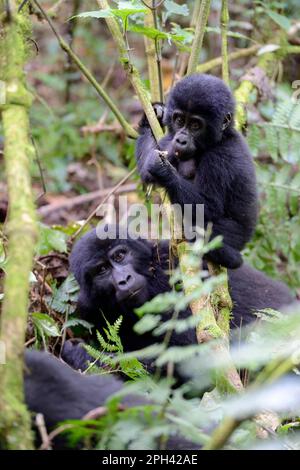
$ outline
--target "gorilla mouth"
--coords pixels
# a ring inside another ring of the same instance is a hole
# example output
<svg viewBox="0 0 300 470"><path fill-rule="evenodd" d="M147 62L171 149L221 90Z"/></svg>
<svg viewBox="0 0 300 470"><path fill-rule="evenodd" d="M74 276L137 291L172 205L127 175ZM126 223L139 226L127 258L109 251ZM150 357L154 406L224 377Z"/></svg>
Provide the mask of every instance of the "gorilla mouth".
<svg viewBox="0 0 300 470"><path fill-rule="evenodd" d="M123 291L120 295L119 293L118 300L121 301L126 301L124 302L134 299L142 290L142 288L138 288L134 290Z"/></svg>
<svg viewBox="0 0 300 470"><path fill-rule="evenodd" d="M132 298L134 297L142 291L142 288L139 288L134 291L130 292L129 293L129 294L127 298L131 299Z"/></svg>

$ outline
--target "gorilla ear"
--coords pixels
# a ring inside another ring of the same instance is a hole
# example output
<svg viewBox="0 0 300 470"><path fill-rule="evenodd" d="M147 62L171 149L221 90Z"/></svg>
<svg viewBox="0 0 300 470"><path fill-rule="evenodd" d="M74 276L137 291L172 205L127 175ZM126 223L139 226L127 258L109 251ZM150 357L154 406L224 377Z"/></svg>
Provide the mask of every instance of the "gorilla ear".
<svg viewBox="0 0 300 470"><path fill-rule="evenodd" d="M227 113L225 116L222 127L222 131L224 131L230 124L232 120L232 116L231 113Z"/></svg>

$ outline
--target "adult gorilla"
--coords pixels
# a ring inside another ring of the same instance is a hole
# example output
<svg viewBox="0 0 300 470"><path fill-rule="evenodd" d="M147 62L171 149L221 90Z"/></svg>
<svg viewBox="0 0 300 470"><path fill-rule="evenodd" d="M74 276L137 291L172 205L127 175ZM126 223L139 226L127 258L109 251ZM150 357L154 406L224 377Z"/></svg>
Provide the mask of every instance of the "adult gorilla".
<svg viewBox="0 0 300 470"><path fill-rule="evenodd" d="M94 229L82 237L73 248L70 259L70 268L79 284L80 290L78 305L81 316L95 325L98 330L106 326L105 318L112 324L120 315L124 315L120 331L120 335L125 351L131 351L147 347L157 341L161 341L163 337L153 337L151 333L140 335L134 332L133 327L138 318L133 310L159 294L170 291L169 278L169 244L163 242L158 245L154 245L145 240L121 239L99 239ZM261 309L268 308L279 309L283 306L292 302L293 298L288 289L283 283L272 280L262 273L246 265L234 270L228 270L230 291L234 305L232 315L232 326L244 325L255 319L254 312ZM68 340L63 351L64 359L75 368L85 368L85 363L89 356L80 344ZM193 328L181 333L173 332L169 344L179 346L189 345L197 342L195 329ZM191 316L190 308L179 312L179 320ZM163 316L163 320L168 320L172 317L173 311L167 311Z"/></svg>

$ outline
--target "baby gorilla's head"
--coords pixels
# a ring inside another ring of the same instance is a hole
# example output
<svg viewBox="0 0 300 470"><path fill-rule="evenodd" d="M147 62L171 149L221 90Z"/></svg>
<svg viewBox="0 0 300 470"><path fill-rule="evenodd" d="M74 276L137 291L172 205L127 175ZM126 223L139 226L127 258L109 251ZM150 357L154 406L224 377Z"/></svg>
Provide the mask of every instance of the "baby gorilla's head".
<svg viewBox="0 0 300 470"><path fill-rule="evenodd" d="M224 131L233 126L234 104L234 100L231 91L223 81L219 78L204 74L196 74L185 78L177 83L171 92L168 100L166 109L165 122L168 126L169 132L173 134L172 149L176 156L182 159L188 159L198 150L204 149L217 142L221 139Z"/></svg>

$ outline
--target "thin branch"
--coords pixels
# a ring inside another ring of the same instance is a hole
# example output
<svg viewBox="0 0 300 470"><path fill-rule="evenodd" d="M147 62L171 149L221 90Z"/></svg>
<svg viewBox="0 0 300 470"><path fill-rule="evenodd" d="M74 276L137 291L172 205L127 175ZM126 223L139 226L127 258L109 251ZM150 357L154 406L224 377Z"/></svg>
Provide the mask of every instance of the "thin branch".
<svg viewBox="0 0 300 470"><path fill-rule="evenodd" d="M91 213L85 221L83 225L72 235L71 240L72 241L80 234L83 229L93 218L108 200L111 196L115 194L120 187L135 173L136 169L136 166L131 172L126 175L119 183L110 190L106 196L101 202Z"/></svg>
<svg viewBox="0 0 300 470"><path fill-rule="evenodd" d="M145 6L151 10L154 10L158 8L163 4L165 0L160 0L156 5L155 0L152 0L152 5L149 5L145 0L141 0L141 1Z"/></svg>
<svg viewBox="0 0 300 470"><path fill-rule="evenodd" d="M164 102L163 81L162 75L161 60L161 47L160 42L158 38L156 38L155 41L156 60L157 66L158 76L159 88L160 102L162 103ZM152 0L152 7L153 25L155 29L159 30L157 11L157 6L155 6L155 0Z"/></svg>
<svg viewBox="0 0 300 470"><path fill-rule="evenodd" d="M52 21L43 8L37 0L29 0L38 8L42 15L49 25L53 33L56 37L61 47L71 58L76 64L82 73L92 85L111 110L118 120L128 136L132 138L137 138L137 133L127 121L112 100L105 91L92 74L62 37L56 30Z"/></svg>
<svg viewBox="0 0 300 470"><path fill-rule="evenodd" d="M202 0L197 20L196 25L195 35L188 64L187 75L195 73L198 65L202 47L203 39L208 18L210 10L210 0Z"/></svg>
<svg viewBox="0 0 300 470"><path fill-rule="evenodd" d="M157 60L155 44L154 40L145 36L144 39L148 70L148 74L150 86L151 98L153 102L159 102L160 100L159 70L158 72L159 66ZM145 16L144 23L145 27L154 27L153 13L149 10Z"/></svg>
<svg viewBox="0 0 300 470"><path fill-rule="evenodd" d="M229 79L228 56L228 40L227 36L228 28L229 17L228 6L228 1L226 0L222 0L221 15L221 41L222 45L221 49L222 49L221 53L222 57L222 77L224 81L228 86L229 84Z"/></svg>
<svg viewBox="0 0 300 470"><path fill-rule="evenodd" d="M299 186L298 188L292 186L276 183L262 183L263 185L268 186L274 187L280 189L282 189L288 191L294 192L300 195L300 190Z"/></svg>
<svg viewBox="0 0 300 470"><path fill-rule="evenodd" d="M263 46L259 45L253 45L252 47L240 49L236 51L232 52L228 54L228 61L232 61L241 58L250 56L256 54L256 52ZM213 69L214 68L222 65L222 56L215 58L197 66L197 69L196 69L198 73L205 73Z"/></svg>
<svg viewBox="0 0 300 470"><path fill-rule="evenodd" d="M195 0L194 3L194 7L191 20L190 23L190 28L195 29L199 15L202 0ZM189 58L189 54L187 52L183 52L181 56L179 68L178 75L179 78L183 77L187 68Z"/></svg>
<svg viewBox="0 0 300 470"><path fill-rule="evenodd" d="M64 201L57 203L50 204L43 206L38 209L38 212L41 217L46 217L55 212L61 210L65 210L74 208L74 207L88 203L95 202L95 200L105 197L111 192L112 188L108 188L95 191L85 194L77 196L72 198L68 198ZM122 194L136 191L137 187L136 183L132 183L119 187L114 190L114 194Z"/></svg>

